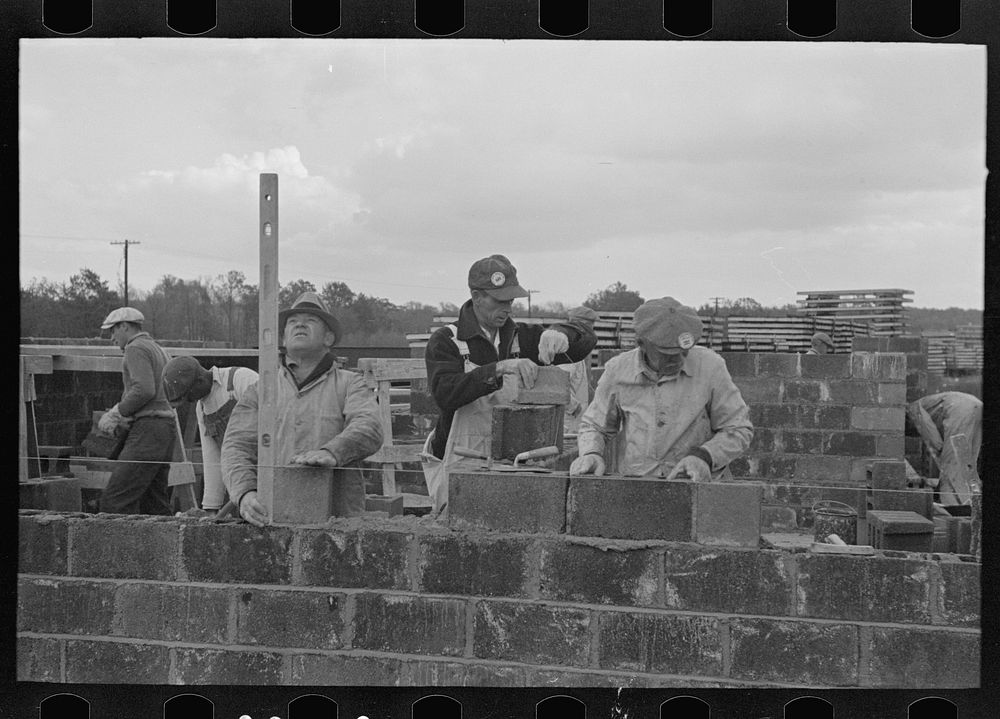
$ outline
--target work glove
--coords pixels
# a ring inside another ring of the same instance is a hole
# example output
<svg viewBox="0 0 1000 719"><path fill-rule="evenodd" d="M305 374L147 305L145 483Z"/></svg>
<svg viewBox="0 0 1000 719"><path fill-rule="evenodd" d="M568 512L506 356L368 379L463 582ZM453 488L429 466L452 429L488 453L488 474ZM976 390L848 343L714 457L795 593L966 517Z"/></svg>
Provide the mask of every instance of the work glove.
<svg viewBox="0 0 1000 719"><path fill-rule="evenodd" d="M592 474L596 476L603 476L606 469L605 462L602 456L597 454L588 453L580 456L572 462L569 471L570 475Z"/></svg>
<svg viewBox="0 0 1000 719"><path fill-rule="evenodd" d="M521 383L524 387L529 389L534 386L538 373L538 366L533 361L523 358L517 358L515 359L508 359L497 362L497 372L502 375L512 375L519 378Z"/></svg>
<svg viewBox="0 0 1000 719"><path fill-rule="evenodd" d="M540 363L544 365L548 365L552 363L554 357L558 354L567 352L569 348L569 338L563 333L553 329L546 329L540 337L538 354Z"/></svg>
<svg viewBox="0 0 1000 719"><path fill-rule="evenodd" d="M117 404L102 415L98 422L98 430L102 433L108 435L114 435L116 429L124 420L118 409Z"/></svg>
<svg viewBox="0 0 1000 719"><path fill-rule="evenodd" d="M328 449L324 449L302 452L295 455L290 459L290 464L295 464L315 466L337 467L337 461L334 455Z"/></svg>
<svg viewBox="0 0 1000 719"><path fill-rule="evenodd" d="M679 475L685 475L695 482L711 481L711 469L707 463L699 457L690 455L683 458L673 469L666 478L667 480L678 478Z"/></svg>

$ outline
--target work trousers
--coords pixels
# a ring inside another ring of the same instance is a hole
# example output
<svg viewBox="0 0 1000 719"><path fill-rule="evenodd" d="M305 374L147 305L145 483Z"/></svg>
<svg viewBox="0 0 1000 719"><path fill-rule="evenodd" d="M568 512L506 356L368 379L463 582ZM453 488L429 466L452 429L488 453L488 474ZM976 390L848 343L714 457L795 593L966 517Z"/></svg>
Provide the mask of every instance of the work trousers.
<svg viewBox="0 0 1000 719"><path fill-rule="evenodd" d="M110 513L168 515L173 514L168 494L169 464L177 434L173 417L143 417L134 421L107 485L101 495L99 505L100 511Z"/></svg>

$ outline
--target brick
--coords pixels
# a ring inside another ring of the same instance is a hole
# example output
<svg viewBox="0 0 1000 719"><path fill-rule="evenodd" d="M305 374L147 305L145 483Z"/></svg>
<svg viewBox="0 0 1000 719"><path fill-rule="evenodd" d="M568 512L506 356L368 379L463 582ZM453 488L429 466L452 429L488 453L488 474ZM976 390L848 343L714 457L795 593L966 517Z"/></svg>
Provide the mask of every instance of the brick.
<svg viewBox="0 0 1000 719"><path fill-rule="evenodd" d="M880 433L876 438L876 456L881 457L889 457L901 459L905 456L905 445L904 436L900 433L893 434L889 433Z"/></svg>
<svg viewBox="0 0 1000 719"><path fill-rule="evenodd" d="M918 336L895 336L888 338L888 346L886 351L894 353L919 353L926 352L928 341Z"/></svg>
<svg viewBox="0 0 1000 719"><path fill-rule="evenodd" d="M532 388L519 387L516 402L522 404L544 404L565 405L569 403L570 395L570 374L557 366L539 367L535 383Z"/></svg>
<svg viewBox="0 0 1000 719"><path fill-rule="evenodd" d="M876 448L876 441L873 435L860 432L849 432L830 432L824 436L822 444L822 453L830 455L840 455L860 457L874 456Z"/></svg>
<svg viewBox="0 0 1000 719"><path fill-rule="evenodd" d="M868 513L868 543L877 548L905 551L930 552L932 547L933 535L933 521L912 511L897 511L873 510Z"/></svg>
<svg viewBox="0 0 1000 719"><path fill-rule="evenodd" d="M61 642L55 639L18 636L16 640L16 681L49 682L62 682L61 661Z"/></svg>
<svg viewBox="0 0 1000 719"><path fill-rule="evenodd" d="M929 623L931 598L930 563L926 561L872 556L862 557L842 555L799 555L796 594L796 609L798 616L859 621L886 622Z"/></svg>
<svg viewBox="0 0 1000 719"><path fill-rule="evenodd" d="M175 650L175 670L178 684L251 685L275 685L283 683L282 654L263 651L238 651L180 647Z"/></svg>
<svg viewBox="0 0 1000 719"><path fill-rule="evenodd" d="M531 545L527 539L506 537L465 536L452 534L448 535L428 535L420 538L421 557L418 563L418 591L441 594L521 597L527 595L525 587L532 563L528 556Z"/></svg>
<svg viewBox="0 0 1000 719"><path fill-rule="evenodd" d="M795 378L800 376L799 369L799 355L787 353L761 353L758 356L757 374L763 376L775 376Z"/></svg>
<svg viewBox="0 0 1000 719"><path fill-rule="evenodd" d="M756 377L750 376L740 378L734 381L742 397L746 403L751 404L766 402L780 402L782 394L782 379L778 377Z"/></svg>
<svg viewBox="0 0 1000 719"><path fill-rule="evenodd" d="M906 359L904 354L896 353L867 353L861 352L851 354L851 377L857 379L878 380L882 381L891 380L903 380L906 376Z"/></svg>
<svg viewBox="0 0 1000 719"><path fill-rule="evenodd" d="M724 352L720 353L732 378L739 378L752 377L757 375L757 360L759 355L755 353L739 352ZM740 382L736 381L739 387Z"/></svg>
<svg viewBox="0 0 1000 719"><path fill-rule="evenodd" d="M847 378L851 376L851 355L845 354L828 354L824 355L801 355L801 374L802 378L820 379Z"/></svg>
<svg viewBox="0 0 1000 719"><path fill-rule="evenodd" d="M942 561L937 563L941 576L937 600L938 614L942 622L950 626L969 627L978 627L980 622L981 586L980 572L981 567L978 563Z"/></svg>
<svg viewBox="0 0 1000 719"><path fill-rule="evenodd" d="M825 397L829 397L829 387L824 382L815 380L785 380L783 384L783 393L782 398L783 402L804 403L812 404L821 402Z"/></svg>
<svg viewBox="0 0 1000 719"><path fill-rule="evenodd" d="M600 616L598 661L601 668L629 671L652 672L674 674L719 676L722 671L722 649L718 619L697 616L681 616L658 613L641 613L602 612Z"/></svg>
<svg viewBox="0 0 1000 719"><path fill-rule="evenodd" d="M73 477L47 477L23 480L19 481L19 508L24 509L34 509L56 511L78 512L82 510L80 480Z"/></svg>
<svg viewBox="0 0 1000 719"><path fill-rule="evenodd" d="M547 542L541 549L539 589L541 598L564 601L631 606L651 606L656 601L659 573L659 559L655 553L641 549L616 551L601 547L559 542Z"/></svg>
<svg viewBox="0 0 1000 719"><path fill-rule="evenodd" d="M398 686L405 663L395 658L363 656L305 654L297 653L291 656L291 684L309 686Z"/></svg>
<svg viewBox="0 0 1000 719"><path fill-rule="evenodd" d="M412 535L404 532L373 530L355 530L339 531L335 529L318 530L304 529L299 532L300 540L299 547L302 583L311 586L380 589L410 589L407 573L407 552Z"/></svg>
<svg viewBox="0 0 1000 719"><path fill-rule="evenodd" d="M888 405L901 406L907 403L906 392L906 385L903 383L892 382L894 383L884 382L877 385L877 400L879 405Z"/></svg>
<svg viewBox="0 0 1000 719"><path fill-rule="evenodd" d="M431 654L461 656L465 645L466 603L459 600L365 593L356 597L354 648L403 653Z"/></svg>
<svg viewBox="0 0 1000 719"><path fill-rule="evenodd" d="M570 486L567 504L567 533L582 536L594 536L625 539L661 539L671 541L690 541L692 537L692 511L694 483L689 480L670 480L605 477L570 477Z"/></svg>
<svg viewBox="0 0 1000 719"><path fill-rule="evenodd" d="M519 687L526 686L525 675L526 671L523 667L452 662L419 660L404 663L400 683L406 686L426 686Z"/></svg>
<svg viewBox="0 0 1000 719"><path fill-rule="evenodd" d="M825 400L838 404L855 405L874 405L878 403L878 384L870 381L852 380L831 380L827 385L829 396Z"/></svg>
<svg viewBox="0 0 1000 719"><path fill-rule="evenodd" d="M404 503L404 499L402 493L390 496L378 495L367 495L365 499L365 512L386 512L390 517L403 515Z"/></svg>
<svg viewBox="0 0 1000 719"><path fill-rule="evenodd" d="M924 690L932 688L978 688L980 684L980 633L874 627L871 634L869 675L872 686L883 688L910 688Z"/></svg>
<svg viewBox="0 0 1000 719"><path fill-rule="evenodd" d="M929 519L932 515L932 499L933 493L931 489L904 488L903 490L873 491L872 496L873 509L880 511L893 511L912 512Z"/></svg>
<svg viewBox="0 0 1000 719"><path fill-rule="evenodd" d="M456 473L449 476L449 524L453 526L520 532L564 532L566 518L566 499L568 480L567 476L531 474L488 473Z"/></svg>
<svg viewBox="0 0 1000 719"><path fill-rule="evenodd" d="M492 414L491 456L495 459L514 459L519 453L547 446L555 446L562 451L563 441L564 407L556 404L516 405L494 405Z"/></svg>
<svg viewBox="0 0 1000 719"><path fill-rule="evenodd" d="M730 676L735 679L792 683L814 686L857 686L859 673L858 630L855 626L760 619L738 618L731 623L730 636L732 654Z"/></svg>
<svg viewBox="0 0 1000 719"><path fill-rule="evenodd" d="M58 515L34 515L22 513L19 517L19 527L17 571L21 573L42 574L67 574L68 524L65 518Z"/></svg>
<svg viewBox="0 0 1000 719"><path fill-rule="evenodd" d="M695 521L695 541L704 545L758 547L761 528L760 509L762 497L762 486L755 482L711 482L696 484Z"/></svg>
<svg viewBox="0 0 1000 719"><path fill-rule="evenodd" d="M491 601L487 600L476 603L474 622L473 653L475 657L485 659L509 660L524 663L587 666L590 648L590 613L584 610L533 603Z"/></svg>
<svg viewBox="0 0 1000 719"><path fill-rule="evenodd" d="M664 584L665 606L669 609L697 612L713 612L737 614L763 614L775 616L791 615L793 590L792 580L783 561L783 553L774 551L721 550L684 547L669 548L665 555Z"/></svg>
<svg viewBox="0 0 1000 719"><path fill-rule="evenodd" d="M167 684L169 680L170 660L168 647L108 641L67 640L66 645L66 679L67 683L146 684Z"/></svg>
<svg viewBox="0 0 1000 719"><path fill-rule="evenodd" d="M72 574L78 576L165 580L177 579L177 552L179 537L177 522L172 520L129 517L110 519L99 517L72 522L70 529Z"/></svg>
<svg viewBox="0 0 1000 719"><path fill-rule="evenodd" d="M807 482L819 481L824 482L842 482L848 479L850 475L851 462L850 458L830 455L805 455L794 458L795 464L794 475L797 480Z"/></svg>
<svg viewBox="0 0 1000 719"><path fill-rule="evenodd" d="M146 583L130 583L119 586L115 596L115 628L112 634L116 636L171 641L214 643L224 643L227 637L229 609L229 594L223 590L204 587Z"/></svg>
<svg viewBox="0 0 1000 719"><path fill-rule="evenodd" d="M182 525L182 564L189 581L228 582L241 582L257 584L291 584L291 552L292 530L287 527L270 526L260 529L247 523L190 522Z"/></svg>
<svg viewBox="0 0 1000 719"><path fill-rule="evenodd" d="M58 634L78 634L105 635L111 632L114 609L114 585L109 583L56 579L34 579L20 578L18 582L17 603L17 631Z"/></svg>
<svg viewBox="0 0 1000 719"><path fill-rule="evenodd" d="M863 352L884 352L888 351L888 337L874 337L856 336L851 338L851 347L852 353Z"/></svg>
<svg viewBox="0 0 1000 719"><path fill-rule="evenodd" d="M236 644L255 644L273 647L302 647L314 649L340 649L343 645L345 595L301 590L293 591L241 590L236 605Z"/></svg>
<svg viewBox="0 0 1000 719"><path fill-rule="evenodd" d="M893 430L903 433L905 410L901 407L897 408L867 407L853 407L850 411L850 427L859 430Z"/></svg>

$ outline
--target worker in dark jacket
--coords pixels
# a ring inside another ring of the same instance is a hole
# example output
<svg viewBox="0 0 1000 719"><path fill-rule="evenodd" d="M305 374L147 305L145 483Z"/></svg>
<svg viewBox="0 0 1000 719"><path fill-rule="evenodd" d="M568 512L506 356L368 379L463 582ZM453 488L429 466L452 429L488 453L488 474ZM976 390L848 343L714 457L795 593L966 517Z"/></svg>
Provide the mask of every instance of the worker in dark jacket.
<svg viewBox="0 0 1000 719"><path fill-rule="evenodd" d="M538 365L573 363L586 358L596 344L596 335L585 323L572 321L554 325L547 329L540 325L515 323L511 316L512 300L529 295L518 283L515 269L503 255L493 255L473 263L467 279L472 298L461 307L457 323L440 328L429 339L425 354L429 388L440 411L437 424L425 444L425 477L436 515L443 518L446 514L448 495L448 473L466 463L476 467L479 463L457 457L453 451L457 447L485 456L490 452L492 406L515 400L519 384L531 388L537 376Z"/></svg>

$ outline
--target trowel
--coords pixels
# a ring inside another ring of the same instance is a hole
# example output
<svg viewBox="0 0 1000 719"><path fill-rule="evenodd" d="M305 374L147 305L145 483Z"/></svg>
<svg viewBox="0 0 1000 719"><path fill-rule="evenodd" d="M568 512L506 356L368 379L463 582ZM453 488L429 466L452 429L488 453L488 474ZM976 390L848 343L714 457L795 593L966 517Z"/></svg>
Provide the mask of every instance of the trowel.
<svg viewBox="0 0 1000 719"><path fill-rule="evenodd" d="M456 455L469 458L483 460L487 463L481 468L490 471L521 473L550 473L554 470L544 467L520 464L524 462L551 457L559 454L559 449L555 446L547 446L519 453L515 457L512 465L506 463L500 464L494 462L491 457L463 448L457 447L453 450Z"/></svg>

